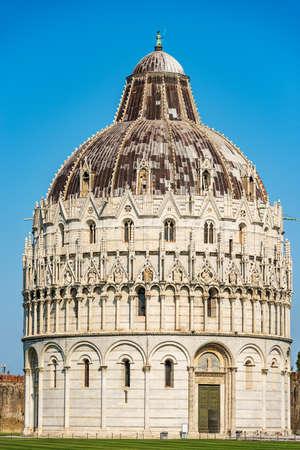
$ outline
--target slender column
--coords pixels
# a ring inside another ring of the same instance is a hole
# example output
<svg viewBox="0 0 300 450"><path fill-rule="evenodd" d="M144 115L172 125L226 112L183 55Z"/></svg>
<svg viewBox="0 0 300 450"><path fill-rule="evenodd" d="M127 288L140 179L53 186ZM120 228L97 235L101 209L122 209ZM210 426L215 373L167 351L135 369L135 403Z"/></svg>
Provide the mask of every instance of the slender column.
<svg viewBox="0 0 300 450"><path fill-rule="evenodd" d="M149 330L151 322L150 306L151 294L150 290L148 288L145 292L146 312L145 317L145 330Z"/></svg>
<svg viewBox="0 0 300 450"><path fill-rule="evenodd" d="M51 331L50 326L50 306L51 302L50 298L47 298L46 315L47 319L46 332L49 333Z"/></svg>
<svg viewBox="0 0 300 450"><path fill-rule="evenodd" d="M163 330L165 329L165 296L166 295L162 294L160 296L160 329Z"/></svg>
<svg viewBox="0 0 300 450"><path fill-rule="evenodd" d="M207 325L207 304L208 294L203 294L203 331L206 331Z"/></svg>
<svg viewBox="0 0 300 450"><path fill-rule="evenodd" d="M28 326L29 324L28 335L32 335L32 302L30 302L28 306L29 315Z"/></svg>
<svg viewBox="0 0 300 450"><path fill-rule="evenodd" d="M69 329L69 299L66 298L65 301L65 330L63 331L67 332Z"/></svg>
<svg viewBox="0 0 300 450"><path fill-rule="evenodd" d="M129 316L129 329L132 330L134 329L134 313L135 299L135 295L131 294L129 297L129 303L130 307Z"/></svg>
<svg viewBox="0 0 300 450"><path fill-rule="evenodd" d="M244 305L245 301L245 297L242 297L242 295L240 299L241 303L242 320L242 332L245 332L245 303Z"/></svg>
<svg viewBox="0 0 300 450"><path fill-rule="evenodd" d="M106 311L106 305L107 297L106 295L102 295L101 298L101 330L104 330L105 328L106 319L105 315Z"/></svg>
<svg viewBox="0 0 300 450"><path fill-rule="evenodd" d="M119 330L120 326L120 304L121 296L122 295L118 294L116 295L115 296L115 307L116 305L115 312L115 330Z"/></svg>
<svg viewBox="0 0 300 450"><path fill-rule="evenodd" d="M261 333L265 334L266 330L265 315L265 302L263 301L260 302L261 312Z"/></svg>
<svg viewBox="0 0 300 450"><path fill-rule="evenodd" d="M219 312L219 317L218 326L218 330L221 331L223 330L223 301L221 297L218 297L217 302L218 300Z"/></svg>
<svg viewBox="0 0 300 450"><path fill-rule="evenodd" d="M290 312L291 306L289 303L287 306L287 337L290 337Z"/></svg>
<svg viewBox="0 0 300 450"><path fill-rule="evenodd" d="M286 337L287 335L286 317L286 306L283 302L283 336Z"/></svg>
<svg viewBox="0 0 300 450"><path fill-rule="evenodd" d="M37 333L40 334L42 333L42 309L43 301L41 300L40 299L38 303L37 316Z"/></svg>
<svg viewBox="0 0 300 450"><path fill-rule="evenodd" d="M144 382L144 427L145 431L149 430L149 401L150 381L150 370L151 366L147 363L144 367L144 375L145 373Z"/></svg>
<svg viewBox="0 0 300 450"><path fill-rule="evenodd" d="M267 379L268 369L264 368L266 369L262 369L262 429L265 430L266 428L266 387Z"/></svg>
<svg viewBox="0 0 300 450"><path fill-rule="evenodd" d="M87 330L89 331L93 329L93 321L92 306L94 298L90 296L89 296L87 300L88 300L88 311ZM120 295L120 299L121 301L121 297ZM119 329L119 325L118 328L116 329Z"/></svg>
<svg viewBox="0 0 300 450"><path fill-rule="evenodd" d="M33 333L34 335L37 334L37 302L36 299L33 303L33 313L34 317L33 324Z"/></svg>
<svg viewBox="0 0 300 450"><path fill-rule="evenodd" d="M101 423L100 425L102 429L104 429L106 425L105 419L106 403L106 396L105 398L106 392L106 380L107 370L107 366L103 365L101 367ZM105 296L101 297L104 298L104 297Z"/></svg>
<svg viewBox="0 0 300 450"><path fill-rule="evenodd" d="M195 376L194 367L190 366L189 368L188 366L188 389L189 387L188 394L188 427L189 433L195 432L196 431L195 427L194 412L195 402L194 398L195 386Z"/></svg>
<svg viewBox="0 0 300 450"><path fill-rule="evenodd" d="M231 296L230 300L231 314L231 332L234 332L235 330L235 307L234 309L235 301L235 296Z"/></svg>
<svg viewBox="0 0 300 450"><path fill-rule="evenodd" d="M24 313L23 320L23 336L26 336L27 334L27 321L28 323L27 316L27 303L23 303L23 315Z"/></svg>
<svg viewBox="0 0 300 450"><path fill-rule="evenodd" d="M284 334L283 319L283 306L281 302L279 307L280 315L280 336L283 336Z"/></svg>
<svg viewBox="0 0 300 450"><path fill-rule="evenodd" d="M282 370L281 373L281 427L283 431L285 428L286 417L285 410L286 406L285 399L285 377L286 371Z"/></svg>
<svg viewBox="0 0 300 450"><path fill-rule="evenodd" d="M270 303L270 311L271 309L270 316L271 330L271 334L275 335L275 306L273 301L271 302Z"/></svg>
<svg viewBox="0 0 300 450"><path fill-rule="evenodd" d="M252 333L255 333L256 331L256 300L254 299L250 302L252 302Z"/></svg>
<svg viewBox="0 0 300 450"><path fill-rule="evenodd" d="M77 330L80 331L82 330L82 306L83 298L81 297L76 297L77 299L77 307L78 311L77 312L78 316L77 321Z"/></svg>
<svg viewBox="0 0 300 450"><path fill-rule="evenodd" d="M43 367L39 367L38 370L38 428L40 432L42 431L43 423L43 369L44 371Z"/></svg>
<svg viewBox="0 0 300 450"><path fill-rule="evenodd" d="M55 332L58 333L59 331L59 302L58 298L55 298L55 328Z"/></svg>
<svg viewBox="0 0 300 450"><path fill-rule="evenodd" d="M25 396L24 401L24 428L25 430L31 427L30 419L31 415L30 407L30 403L31 391L30 393L31 387L31 379L30 381L31 375L31 369L27 368L24 368L24 380L25 384L24 389Z"/></svg>
<svg viewBox="0 0 300 450"><path fill-rule="evenodd" d="M175 294L175 330L179 330L179 326L180 312L180 296L179 294Z"/></svg>
<svg viewBox="0 0 300 450"><path fill-rule="evenodd" d="M286 400L287 414L287 427L289 434L291 431L291 409L290 404L291 406L290 391L290 374L288 371L286 375L287 383L287 396Z"/></svg>
<svg viewBox="0 0 300 450"><path fill-rule="evenodd" d="M194 329L194 297L192 294L189 299L189 329L190 331Z"/></svg>
<svg viewBox="0 0 300 450"><path fill-rule="evenodd" d="M279 304L277 303L275 303L277 314L277 334L279 337L281 333L280 330L280 311Z"/></svg>
<svg viewBox="0 0 300 450"><path fill-rule="evenodd" d="M236 375L237 369L236 367L230 367L231 389L231 432L235 434L236 420Z"/></svg>
<svg viewBox="0 0 300 450"><path fill-rule="evenodd" d="M69 390L70 388L69 384L70 366L65 366L64 369L64 427L65 429L69 428L69 406L70 394Z"/></svg>

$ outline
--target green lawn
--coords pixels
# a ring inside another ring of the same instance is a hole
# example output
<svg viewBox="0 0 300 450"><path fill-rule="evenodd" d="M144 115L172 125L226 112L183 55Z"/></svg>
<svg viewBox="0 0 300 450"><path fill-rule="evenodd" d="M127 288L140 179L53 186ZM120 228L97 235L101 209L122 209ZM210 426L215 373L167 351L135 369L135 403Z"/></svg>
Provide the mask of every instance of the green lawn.
<svg viewBox="0 0 300 450"><path fill-rule="evenodd" d="M240 450L247 449L255 450L260 449L265 450L300 449L300 442L267 442L235 441L209 440L125 440L108 440L100 439L96 440L78 439L40 439L0 438L0 449L11 450L29 450L33 449L37 450L52 449L70 450L87 449L102 449L125 450L137 449L138 450L160 450L165 449L169 450L178 449L182 450L189 449L211 450L236 449Z"/></svg>

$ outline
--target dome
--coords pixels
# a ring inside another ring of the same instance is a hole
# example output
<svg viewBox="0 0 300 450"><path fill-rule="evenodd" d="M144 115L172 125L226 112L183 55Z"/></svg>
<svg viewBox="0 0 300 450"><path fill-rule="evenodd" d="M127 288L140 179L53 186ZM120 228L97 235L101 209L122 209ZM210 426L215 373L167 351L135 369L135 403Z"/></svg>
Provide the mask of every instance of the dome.
<svg viewBox="0 0 300 450"><path fill-rule="evenodd" d="M136 74L140 74L150 72L164 72L184 74L184 70L177 60L170 55L162 51L154 51L143 58L136 66L133 73Z"/></svg>
<svg viewBox="0 0 300 450"><path fill-rule="evenodd" d="M267 201L266 191L254 167L233 143L217 132L207 127L200 121L192 93L189 80L179 63L171 56L161 51L160 45L156 50L143 58L137 65L132 75L128 77L118 110L113 125L95 135L78 148L65 163L53 181L48 196L55 203L61 195L65 199L75 196L82 196L83 165L90 171L92 181L89 187L95 197L120 196L128 189L134 194L138 193L137 178L141 165L146 165L151 172L151 194L162 195L170 190L179 195L203 195L202 183L203 171L210 178L210 188L214 196L219 198L229 194L235 199L241 199L243 195L252 200Z"/></svg>

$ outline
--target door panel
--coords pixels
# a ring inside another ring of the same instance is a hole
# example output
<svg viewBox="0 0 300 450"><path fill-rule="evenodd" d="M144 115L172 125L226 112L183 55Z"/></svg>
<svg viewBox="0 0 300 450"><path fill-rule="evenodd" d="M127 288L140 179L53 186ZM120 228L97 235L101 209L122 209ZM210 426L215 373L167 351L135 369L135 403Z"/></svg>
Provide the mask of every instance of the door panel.
<svg viewBox="0 0 300 450"><path fill-rule="evenodd" d="M199 432L214 433L218 433L220 430L220 385L198 385L199 391L198 399L199 417Z"/></svg>

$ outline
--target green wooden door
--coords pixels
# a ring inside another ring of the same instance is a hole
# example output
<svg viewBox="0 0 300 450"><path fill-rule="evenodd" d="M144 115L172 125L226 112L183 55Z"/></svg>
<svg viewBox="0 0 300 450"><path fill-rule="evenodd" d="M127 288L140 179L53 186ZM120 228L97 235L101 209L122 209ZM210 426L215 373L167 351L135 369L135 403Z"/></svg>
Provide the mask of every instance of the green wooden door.
<svg viewBox="0 0 300 450"><path fill-rule="evenodd" d="M199 413L199 432L214 433L218 433L220 430L220 385L199 385L198 405Z"/></svg>

